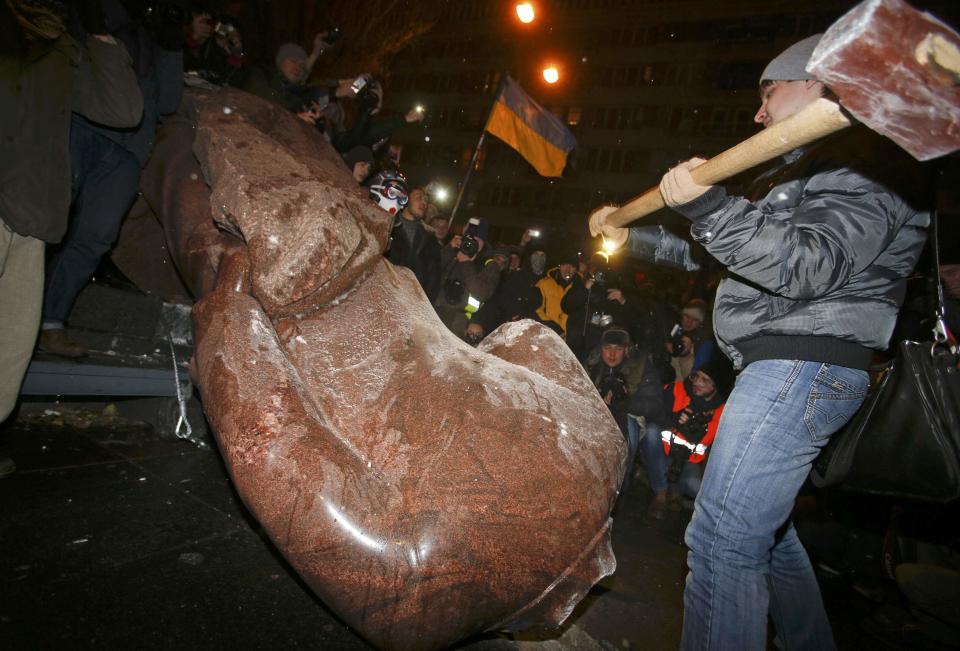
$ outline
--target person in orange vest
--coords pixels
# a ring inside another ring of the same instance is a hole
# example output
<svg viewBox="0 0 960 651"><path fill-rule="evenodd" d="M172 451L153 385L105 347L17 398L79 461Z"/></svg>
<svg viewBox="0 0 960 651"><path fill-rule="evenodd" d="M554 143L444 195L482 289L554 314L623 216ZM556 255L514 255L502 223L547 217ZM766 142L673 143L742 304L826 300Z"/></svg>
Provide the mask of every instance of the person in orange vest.
<svg viewBox="0 0 960 651"><path fill-rule="evenodd" d="M709 448L715 437L726 398L733 384L734 375L731 363L717 350L700 369L694 372L685 380L678 380L664 386L664 399L665 413L669 414L663 423L647 423L642 446L649 482L655 496L648 510L648 518L660 520L665 518L668 508L680 509L681 496L694 498L698 492Z"/></svg>

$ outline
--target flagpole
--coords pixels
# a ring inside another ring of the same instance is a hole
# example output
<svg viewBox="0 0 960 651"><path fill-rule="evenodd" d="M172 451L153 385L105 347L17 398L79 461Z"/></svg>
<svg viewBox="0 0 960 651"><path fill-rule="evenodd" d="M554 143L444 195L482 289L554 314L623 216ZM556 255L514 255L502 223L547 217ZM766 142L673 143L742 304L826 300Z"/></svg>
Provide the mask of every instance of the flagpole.
<svg viewBox="0 0 960 651"><path fill-rule="evenodd" d="M467 171L450 215L449 226L452 227L454 221L468 182L479 157L481 147L484 141L486 134L486 128L484 127L475 149Z"/></svg>
<svg viewBox="0 0 960 651"><path fill-rule="evenodd" d="M493 103L486 122L484 126L458 194L457 198L451 212L448 228L452 228L458 210L465 192L467 184L475 167L487 132L486 130L497 102L501 96L506 82L506 74L503 74Z"/></svg>

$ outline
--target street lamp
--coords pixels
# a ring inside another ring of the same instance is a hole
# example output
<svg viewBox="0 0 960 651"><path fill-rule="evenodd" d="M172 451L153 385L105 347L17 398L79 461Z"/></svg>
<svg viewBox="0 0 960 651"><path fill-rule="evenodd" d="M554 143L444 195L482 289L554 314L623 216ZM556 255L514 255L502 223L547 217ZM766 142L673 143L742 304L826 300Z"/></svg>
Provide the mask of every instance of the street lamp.
<svg viewBox="0 0 960 651"><path fill-rule="evenodd" d="M518 3L516 6L516 11L518 18L521 22L526 24L530 23L534 20L535 16L533 5L528 2L524 3Z"/></svg>
<svg viewBox="0 0 960 651"><path fill-rule="evenodd" d="M554 84L558 82L559 78L559 71L555 65L549 65L543 69L543 77L545 81L549 84Z"/></svg>

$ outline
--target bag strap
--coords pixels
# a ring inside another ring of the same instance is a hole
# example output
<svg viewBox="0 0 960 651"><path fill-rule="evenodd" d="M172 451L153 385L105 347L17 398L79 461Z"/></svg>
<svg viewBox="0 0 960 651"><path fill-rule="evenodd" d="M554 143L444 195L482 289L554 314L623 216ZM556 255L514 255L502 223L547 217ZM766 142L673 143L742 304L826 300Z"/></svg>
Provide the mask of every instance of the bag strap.
<svg viewBox="0 0 960 651"><path fill-rule="evenodd" d="M935 206L931 212L930 241L930 255L932 266L932 276L931 280L934 284L936 289L936 296L935 315L933 333L933 343L931 347L931 357L935 354L938 346L948 346L949 339L945 319L945 309L939 259L940 251L939 242L938 211Z"/></svg>

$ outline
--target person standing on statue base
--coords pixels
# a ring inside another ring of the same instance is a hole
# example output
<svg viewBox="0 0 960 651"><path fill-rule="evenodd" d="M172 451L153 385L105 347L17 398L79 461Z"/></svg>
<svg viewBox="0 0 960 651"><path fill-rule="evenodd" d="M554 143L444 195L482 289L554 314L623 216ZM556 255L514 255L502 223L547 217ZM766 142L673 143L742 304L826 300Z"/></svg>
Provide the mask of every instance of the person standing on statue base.
<svg viewBox="0 0 960 651"><path fill-rule="evenodd" d="M699 186L689 172L702 161L694 158L665 174L659 187L666 204L692 222L691 235L730 272L718 287L713 318L718 345L741 371L723 412L685 541L689 549L681 648L748 651L766 649L768 614L787 649L829 649L835 647L813 568L790 520L795 498L821 448L855 413L867 394L869 365L874 352L887 348L908 276L921 253L929 221L920 166L901 150L863 127L856 127L787 153L781 165L758 179L746 197L728 196L722 186ZM817 35L796 43L770 62L760 81L761 106L754 119L765 127L781 122L830 92L806 71L806 64L819 39ZM591 231L639 256L650 249L650 237L671 238L646 228L622 229L604 223L614 207L603 207L591 214Z"/></svg>

